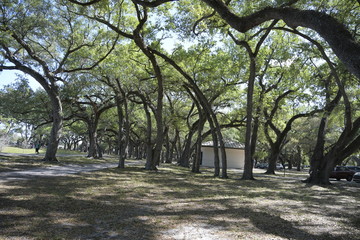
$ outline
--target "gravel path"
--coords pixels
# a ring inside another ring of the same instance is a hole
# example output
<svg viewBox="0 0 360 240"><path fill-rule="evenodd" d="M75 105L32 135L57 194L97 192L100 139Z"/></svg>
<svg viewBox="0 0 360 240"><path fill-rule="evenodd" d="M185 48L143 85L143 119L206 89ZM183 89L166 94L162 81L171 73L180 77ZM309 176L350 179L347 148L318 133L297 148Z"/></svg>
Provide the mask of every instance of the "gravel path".
<svg viewBox="0 0 360 240"><path fill-rule="evenodd" d="M3 183L11 181L23 180L27 180L33 177L50 177L63 176L71 174L74 174L82 172L87 172L100 170L108 168L112 168L117 167L117 163L102 163L100 164L69 164L58 166L51 166L31 169L25 170L6 172L0 172L0 183ZM136 164L139 162L130 162L125 165L131 165ZM7 154L1 153L1 155L11 155ZM25 153L21 155L26 155Z"/></svg>
<svg viewBox="0 0 360 240"><path fill-rule="evenodd" d="M32 177L50 177L63 176L76 173L83 172L87 172L116 167L118 165L115 163L107 163L103 164L91 164L81 165L71 164L63 166L52 166L48 167L38 168L27 170L7 172L0 172L0 183L17 180L27 180Z"/></svg>

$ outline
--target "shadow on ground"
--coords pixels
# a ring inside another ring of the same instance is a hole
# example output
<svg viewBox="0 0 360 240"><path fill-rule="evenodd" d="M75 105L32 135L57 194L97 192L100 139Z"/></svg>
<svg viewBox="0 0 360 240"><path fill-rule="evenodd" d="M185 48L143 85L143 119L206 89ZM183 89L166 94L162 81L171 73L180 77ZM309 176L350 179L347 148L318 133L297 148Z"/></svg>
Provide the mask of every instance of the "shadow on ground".
<svg viewBox="0 0 360 240"><path fill-rule="evenodd" d="M360 238L359 221L357 215L359 198L358 187L350 186L310 187L295 181L283 183L277 179L260 179L256 181L241 181L233 179L219 179L210 177L211 173L195 175L177 167L169 166L157 172L147 172L139 167L132 167L125 169L112 169L52 178L35 178L28 181L9 182L0 189L0 227L2 231L0 238L73 239L190 239L217 239L342 239ZM177 234L186 226L193 226L197 232L191 235Z"/></svg>

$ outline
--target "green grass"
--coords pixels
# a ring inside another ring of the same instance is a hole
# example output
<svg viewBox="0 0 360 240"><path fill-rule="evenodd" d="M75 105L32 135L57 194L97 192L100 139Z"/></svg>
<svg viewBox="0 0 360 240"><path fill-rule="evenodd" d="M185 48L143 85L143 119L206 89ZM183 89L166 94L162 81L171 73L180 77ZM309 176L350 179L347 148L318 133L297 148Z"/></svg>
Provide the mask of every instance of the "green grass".
<svg viewBox="0 0 360 240"><path fill-rule="evenodd" d="M28 148L9 147L5 147L1 152L5 153L9 153L24 154L35 154L35 149L31 148L28 149ZM45 153L45 150L44 149L40 149L39 152L43 154Z"/></svg>
<svg viewBox="0 0 360 240"><path fill-rule="evenodd" d="M112 169L53 178L37 178L27 181L10 182L0 185L0 239L140 239L159 240L182 239L259 239L360 239L359 219L360 184L353 184L341 181L327 187L305 185L298 180L285 178L281 176L269 177L262 174L256 174L257 181L246 181L238 180L241 176L238 171L229 170L229 179L212 178L212 169L204 169L202 174L193 174L187 169L168 164L161 166L157 172L143 171L143 165L135 166L124 169Z"/></svg>
<svg viewBox="0 0 360 240"><path fill-rule="evenodd" d="M35 149L33 148L26 148L10 147L6 147L0 152L7 153L26 154L35 154ZM69 155L82 154L84 155L85 153L79 151L75 151L60 149L59 148L57 153L61 155ZM45 154L46 150L45 148L40 148L39 153L41 154Z"/></svg>

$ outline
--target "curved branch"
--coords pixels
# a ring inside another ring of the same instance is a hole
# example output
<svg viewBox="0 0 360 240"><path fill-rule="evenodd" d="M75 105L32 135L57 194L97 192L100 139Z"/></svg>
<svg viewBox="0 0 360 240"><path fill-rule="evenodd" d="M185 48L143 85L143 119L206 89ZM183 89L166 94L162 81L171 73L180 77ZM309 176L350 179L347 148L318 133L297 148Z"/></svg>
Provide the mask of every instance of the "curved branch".
<svg viewBox="0 0 360 240"><path fill-rule="evenodd" d="M31 76L37 81L38 81L41 86L45 89L45 91L51 94L51 89L52 85L48 84L48 83L45 77L40 74L40 73L21 63L21 62L14 58L13 54L10 51L6 46L2 45L3 48L6 52L6 56L4 57L16 66L4 66L0 65L0 72L3 70L18 70L30 75Z"/></svg>
<svg viewBox="0 0 360 240"><path fill-rule="evenodd" d="M14 40L22 46L32 59L39 63L43 70L45 74L48 78L52 78L52 74L53 75L50 70L47 63L37 55L25 41L19 36L15 33L11 33L13 34L11 35ZM12 54L7 54L13 58Z"/></svg>
<svg viewBox="0 0 360 240"><path fill-rule="evenodd" d="M92 0L88 2L83 3L75 0L67 0L75 4L83 6L88 6L99 2L102 0Z"/></svg>
<svg viewBox="0 0 360 240"><path fill-rule="evenodd" d="M143 6L144 7L156 7L162 4L169 2L177 1L179 0L160 0L150 1L152 2L148 1L136 0L131 0L135 3Z"/></svg>
<svg viewBox="0 0 360 240"><path fill-rule="evenodd" d="M333 64L330 59L327 55L324 48L323 48L321 44L307 35L300 32L295 29L281 28L278 29L282 30L287 31L298 35L302 37L312 43L317 47L321 54L323 58L327 63L330 69L332 74L335 78L337 84L344 100L345 108L345 123L346 129L351 130L352 122L352 116L351 104L346 93L344 85L341 81L337 73Z"/></svg>
<svg viewBox="0 0 360 240"><path fill-rule="evenodd" d="M93 20L95 20L101 23L102 23L118 34L126 38L132 39L135 37L131 34L129 34L121 30L116 26L105 20L100 17L96 16L85 16Z"/></svg>
<svg viewBox="0 0 360 240"><path fill-rule="evenodd" d="M6 66L0 65L0 72L4 70L17 70L19 69L15 66Z"/></svg>
<svg viewBox="0 0 360 240"><path fill-rule="evenodd" d="M197 20L196 21L193 26L192 29L193 32L196 36L200 34L195 32L195 31L198 24L204 20L208 19L209 18L210 18L216 14L216 11L213 11L211 14L204 16Z"/></svg>
<svg viewBox="0 0 360 240"><path fill-rule="evenodd" d="M106 54L100 58L90 66L86 67L83 67L71 69L63 69L62 72L66 72L69 73L79 71L86 70L90 70L96 67L97 66L108 57L115 48L116 45L119 38L120 34L118 34L112 46Z"/></svg>
<svg viewBox="0 0 360 240"><path fill-rule="evenodd" d="M222 0L201 0L214 9L230 26L240 32L245 32L267 21L275 19L282 20L289 26L293 28L300 26L312 29L325 39L339 59L344 63L350 72L360 78L360 44L353 37L346 27L331 16L324 13L311 10L301 10L288 7L284 8L266 8L244 17L241 17L232 12Z"/></svg>

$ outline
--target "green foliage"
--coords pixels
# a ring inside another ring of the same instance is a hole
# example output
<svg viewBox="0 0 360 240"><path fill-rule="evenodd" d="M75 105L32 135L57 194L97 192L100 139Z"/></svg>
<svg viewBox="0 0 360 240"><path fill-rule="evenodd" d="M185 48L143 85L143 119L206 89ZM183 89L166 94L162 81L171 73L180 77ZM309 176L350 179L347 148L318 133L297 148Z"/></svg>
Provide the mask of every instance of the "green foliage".
<svg viewBox="0 0 360 240"><path fill-rule="evenodd" d="M1 92L0 97L0 112L3 117L13 118L20 122L22 122L34 125L38 125L45 121L49 121L49 118L51 118L51 111L49 105L49 101L45 93L41 90L33 91L28 84L28 80L21 78L16 82L10 85L4 86Z"/></svg>

